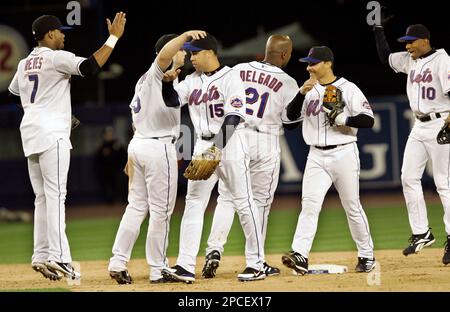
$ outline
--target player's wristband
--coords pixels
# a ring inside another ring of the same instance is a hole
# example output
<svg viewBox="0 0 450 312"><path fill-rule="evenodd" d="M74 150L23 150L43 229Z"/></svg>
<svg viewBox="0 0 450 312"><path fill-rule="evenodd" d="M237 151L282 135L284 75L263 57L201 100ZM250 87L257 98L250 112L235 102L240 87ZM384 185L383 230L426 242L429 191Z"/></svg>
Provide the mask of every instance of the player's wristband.
<svg viewBox="0 0 450 312"><path fill-rule="evenodd" d="M116 36L112 35L111 34L105 43L105 45L106 45L112 48L113 50L118 40L118 38Z"/></svg>

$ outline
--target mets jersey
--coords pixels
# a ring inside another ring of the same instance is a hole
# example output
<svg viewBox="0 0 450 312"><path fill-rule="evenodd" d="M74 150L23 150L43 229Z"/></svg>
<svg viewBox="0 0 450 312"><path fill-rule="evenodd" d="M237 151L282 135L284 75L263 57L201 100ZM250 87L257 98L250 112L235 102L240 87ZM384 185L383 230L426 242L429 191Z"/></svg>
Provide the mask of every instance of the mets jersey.
<svg viewBox="0 0 450 312"><path fill-rule="evenodd" d="M204 136L209 136L217 134L219 132L225 117L230 114L238 115L245 120L245 92L243 84L238 71L234 70L227 66L225 66L218 71L210 76L205 75L204 73L196 72L189 75L175 87L182 105L188 103L190 116L197 135Z"/></svg>
<svg viewBox="0 0 450 312"><path fill-rule="evenodd" d="M180 130L180 107L167 107L164 102L162 95L162 79L164 74L155 61L146 73L140 78L135 87L135 93L130 105L132 115L133 123L136 129L134 136L136 138L166 137L170 136L178 138Z"/></svg>
<svg viewBox="0 0 450 312"><path fill-rule="evenodd" d="M328 123L326 114L322 108L323 97L326 86L316 83L313 89L308 92L305 97L302 109L301 118L303 121L302 131L304 139L307 145L322 146L335 145L344 144L357 141L357 128L348 127L348 126L331 127ZM360 89L353 83L344 78L340 78L335 81L332 84L342 91L342 99L345 103L344 112L347 116L355 116L361 114L365 114L373 117L373 113L369 104L366 98Z"/></svg>
<svg viewBox="0 0 450 312"><path fill-rule="evenodd" d="M407 51L389 54L389 63L392 69L396 72L401 72L408 75L407 84L407 93L411 108L416 115L425 115L433 113L450 111L450 100L447 93L450 91L450 58L444 49L439 49L433 53L425 57L414 60Z"/></svg>
<svg viewBox="0 0 450 312"><path fill-rule="evenodd" d="M61 50L52 50L46 47L36 47L27 57L19 62L17 71L9 87L11 93L20 97L24 112L20 127L21 135L25 156L43 152L52 146L60 138L66 141L71 148L70 138L71 124L71 112L70 81L71 75L80 75L79 66L85 58L75 56L73 53Z"/></svg>
<svg viewBox="0 0 450 312"><path fill-rule="evenodd" d="M299 88L296 81L280 68L270 64L254 61L253 62L238 64L232 68L238 71L245 86L246 96L246 108L247 118L246 122L249 127L253 127L263 132L278 135L283 134L282 124L294 123L299 121L290 121L286 115L286 107L295 97L299 93Z"/></svg>

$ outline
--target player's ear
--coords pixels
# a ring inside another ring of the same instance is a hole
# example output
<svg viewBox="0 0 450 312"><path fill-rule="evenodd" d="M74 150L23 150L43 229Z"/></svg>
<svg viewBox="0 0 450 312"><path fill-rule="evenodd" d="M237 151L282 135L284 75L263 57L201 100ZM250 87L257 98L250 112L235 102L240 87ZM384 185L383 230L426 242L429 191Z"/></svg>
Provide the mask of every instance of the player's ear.
<svg viewBox="0 0 450 312"><path fill-rule="evenodd" d="M46 35L43 37L48 36L49 39L53 39L55 37L54 30L49 30L51 31L48 31Z"/></svg>

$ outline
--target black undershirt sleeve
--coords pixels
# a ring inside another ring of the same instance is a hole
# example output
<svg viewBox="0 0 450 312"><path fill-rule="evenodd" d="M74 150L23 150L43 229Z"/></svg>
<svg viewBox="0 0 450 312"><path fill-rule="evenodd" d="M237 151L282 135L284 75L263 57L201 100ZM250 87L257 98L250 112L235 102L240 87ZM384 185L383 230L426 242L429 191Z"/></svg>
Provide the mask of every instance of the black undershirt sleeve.
<svg viewBox="0 0 450 312"><path fill-rule="evenodd" d="M79 69L80 73L84 76L93 76L97 74L99 72L100 68L100 67L95 59L93 55L90 56L90 57L86 59L80 64Z"/></svg>
<svg viewBox="0 0 450 312"><path fill-rule="evenodd" d="M289 120L293 121L297 120L300 116L301 114L302 105L304 100L304 95L303 95L299 92L298 92L294 99L290 102L286 108L287 110L287 116Z"/></svg>
<svg viewBox="0 0 450 312"><path fill-rule="evenodd" d="M390 48L385 36L384 29L382 26L375 26L373 29L375 38L378 55L381 63L385 65L386 64L388 64L389 60L389 56L391 52Z"/></svg>
<svg viewBox="0 0 450 312"><path fill-rule="evenodd" d="M8 96L13 103L21 107L21 103L20 96L18 96L10 92L9 92Z"/></svg>
<svg viewBox="0 0 450 312"><path fill-rule="evenodd" d="M164 102L167 107L176 107L180 106L180 101L179 103L178 95L173 86L173 82L166 82L162 81L162 94Z"/></svg>
<svg viewBox="0 0 450 312"><path fill-rule="evenodd" d="M292 130L298 127L301 123L302 122L295 122L297 123L293 123L285 124L283 122L283 128L284 128L288 130Z"/></svg>
<svg viewBox="0 0 450 312"><path fill-rule="evenodd" d="M364 114L358 114L360 115L349 117L347 118L346 125L347 126L355 128L372 128L374 124L374 118L368 115Z"/></svg>
<svg viewBox="0 0 450 312"><path fill-rule="evenodd" d="M220 148L224 148L229 140L233 134L235 130L235 129L240 122L241 121L241 117L237 115L229 114L231 115L226 116L221 128L221 129L218 134L214 137L214 145Z"/></svg>

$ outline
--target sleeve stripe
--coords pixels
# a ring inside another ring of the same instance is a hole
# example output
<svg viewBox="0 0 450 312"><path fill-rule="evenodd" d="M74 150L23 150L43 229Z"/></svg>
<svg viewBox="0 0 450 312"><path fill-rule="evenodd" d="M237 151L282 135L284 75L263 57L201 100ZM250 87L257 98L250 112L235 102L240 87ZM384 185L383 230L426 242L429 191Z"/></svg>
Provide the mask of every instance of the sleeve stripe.
<svg viewBox="0 0 450 312"><path fill-rule="evenodd" d="M80 66L82 62L86 60L87 59L83 59L79 61L77 65L77 70L80 76L83 77L84 77L80 70Z"/></svg>
<svg viewBox="0 0 450 312"><path fill-rule="evenodd" d="M300 121L301 121L301 117L297 118L299 119L293 121L289 120L285 121L286 120L282 120L283 125L284 124L288 124L297 123Z"/></svg>
<svg viewBox="0 0 450 312"><path fill-rule="evenodd" d="M230 112L226 114L225 114L224 118L228 116L229 115L235 115L240 117L244 119L245 121L245 116L244 116L241 114L234 112Z"/></svg>
<svg viewBox="0 0 450 312"><path fill-rule="evenodd" d="M19 95L21 94L17 93L10 88L8 87L9 92L17 96L21 96Z"/></svg>

